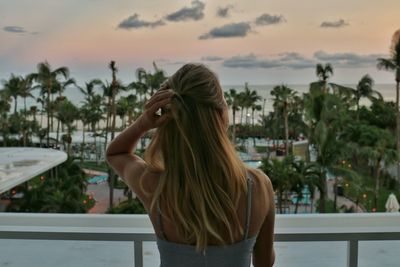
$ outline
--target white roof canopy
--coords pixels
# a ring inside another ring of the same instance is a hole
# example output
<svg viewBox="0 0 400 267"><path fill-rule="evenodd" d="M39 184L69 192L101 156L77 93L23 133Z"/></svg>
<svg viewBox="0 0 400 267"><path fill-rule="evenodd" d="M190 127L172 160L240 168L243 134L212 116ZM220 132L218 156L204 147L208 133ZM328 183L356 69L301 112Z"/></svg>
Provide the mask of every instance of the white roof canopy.
<svg viewBox="0 0 400 267"><path fill-rule="evenodd" d="M67 160L67 154L61 151L49 149L26 147L5 147L0 149L0 194L22 183L27 181L36 176L58 165Z"/></svg>

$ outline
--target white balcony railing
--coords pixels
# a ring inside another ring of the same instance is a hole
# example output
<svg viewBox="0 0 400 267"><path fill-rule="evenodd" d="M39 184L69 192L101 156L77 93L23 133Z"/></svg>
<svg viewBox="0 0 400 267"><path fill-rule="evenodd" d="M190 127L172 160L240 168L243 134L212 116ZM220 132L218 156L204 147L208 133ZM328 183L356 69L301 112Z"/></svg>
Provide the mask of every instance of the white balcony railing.
<svg viewBox="0 0 400 267"><path fill-rule="evenodd" d="M20 213L0 213L0 239L57 240L102 241L128 241L134 243L134 267L143 267L143 242L155 240L154 232L147 215L114 215L92 214L42 214ZM374 214L323 214L295 215L277 215L276 219L275 238L276 242L342 241L347 242L347 266L352 267L358 266L359 257L358 250L360 241L400 240L400 213L393 214L381 213Z"/></svg>

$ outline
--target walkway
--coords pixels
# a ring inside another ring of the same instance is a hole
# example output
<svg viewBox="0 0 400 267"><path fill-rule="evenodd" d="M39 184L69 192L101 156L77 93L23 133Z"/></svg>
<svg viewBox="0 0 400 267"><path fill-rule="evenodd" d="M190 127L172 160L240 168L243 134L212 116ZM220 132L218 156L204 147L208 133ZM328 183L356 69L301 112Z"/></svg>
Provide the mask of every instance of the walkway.
<svg viewBox="0 0 400 267"><path fill-rule="evenodd" d="M87 212L90 213L106 213L109 206L109 194L110 188L107 182L99 184L88 184L87 190L87 194L92 195L96 202L94 207ZM123 193L124 189L114 189L114 196L113 198L114 202L114 206L118 205L121 202L126 199ZM108 173L95 170L87 169L82 169L85 173L91 176L104 175L108 175Z"/></svg>
<svg viewBox="0 0 400 267"><path fill-rule="evenodd" d="M348 210L351 207L353 207L355 213L362 213L366 211L360 206L357 206L356 203L349 199L345 197L341 196L337 196L337 209L340 209L340 207L345 206L346 206ZM334 200L334 185L335 181L333 180L328 180L327 183L327 193L328 199L333 200Z"/></svg>

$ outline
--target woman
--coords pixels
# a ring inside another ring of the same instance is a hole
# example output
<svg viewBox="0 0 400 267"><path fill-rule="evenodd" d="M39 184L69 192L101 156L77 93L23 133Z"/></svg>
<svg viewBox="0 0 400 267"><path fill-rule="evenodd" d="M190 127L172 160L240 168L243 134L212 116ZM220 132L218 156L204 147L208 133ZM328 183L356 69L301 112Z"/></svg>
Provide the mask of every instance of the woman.
<svg viewBox="0 0 400 267"><path fill-rule="evenodd" d="M147 102L143 113L136 121L113 140L107 150L107 161L117 173L129 186L142 202L148 213L156 233L162 266L230 266L250 266L251 254L254 267L263 266L272 266L274 262L273 237L274 223L274 200L272 186L267 176L260 171L246 167L237 154L227 135L228 123L228 108L220 84L214 73L201 64L186 64L173 75ZM143 159L134 154L136 145L143 134L153 128L157 128Z"/></svg>

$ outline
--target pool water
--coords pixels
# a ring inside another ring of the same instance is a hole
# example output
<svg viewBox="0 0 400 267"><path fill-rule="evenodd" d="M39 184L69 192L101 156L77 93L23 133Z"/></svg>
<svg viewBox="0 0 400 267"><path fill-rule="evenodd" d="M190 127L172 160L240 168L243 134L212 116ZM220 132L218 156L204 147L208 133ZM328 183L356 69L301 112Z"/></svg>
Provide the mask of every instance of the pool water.
<svg viewBox="0 0 400 267"><path fill-rule="evenodd" d="M108 178L108 175L97 175L99 176L95 176L87 180L91 184L100 184L106 182Z"/></svg>

